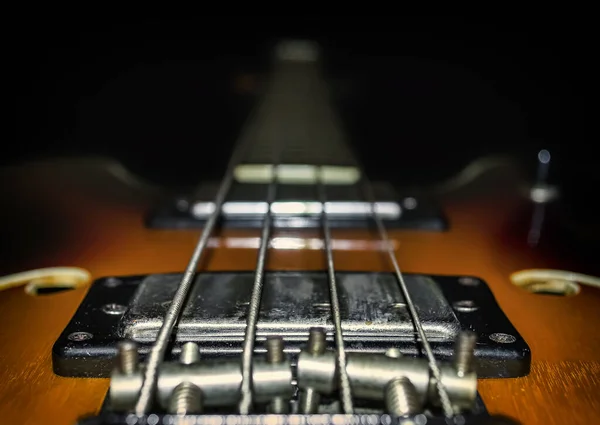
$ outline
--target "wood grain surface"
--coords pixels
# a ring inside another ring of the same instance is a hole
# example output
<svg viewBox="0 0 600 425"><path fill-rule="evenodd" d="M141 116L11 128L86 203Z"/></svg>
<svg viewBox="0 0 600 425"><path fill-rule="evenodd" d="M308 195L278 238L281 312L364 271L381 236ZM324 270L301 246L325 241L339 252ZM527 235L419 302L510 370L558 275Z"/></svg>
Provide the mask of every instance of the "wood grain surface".
<svg viewBox="0 0 600 425"><path fill-rule="evenodd" d="M592 424L600 417L600 291L585 286L576 296L560 297L527 293L509 282L509 273L526 268L565 267L565 263L544 251L528 249L522 241L525 237L513 224L513 214L522 204L518 197L495 194L475 198L461 197L447 202L445 208L451 224L451 231L442 233L394 231L391 236L398 242L397 258L404 271L452 275L476 275L486 280L501 307L530 346L532 353L531 375L522 378L480 380L480 391L489 411L514 417L526 424ZM101 171L95 174L90 164L71 163L71 167L39 164L2 171L2 196L7 203L2 214L2 239L9 252L2 261L1 274L51 266L77 266L88 270L95 277L183 271L199 235L196 231L149 230L143 227L143 216L155 198L151 190L124 185ZM52 372L51 347L85 295L87 288L42 296L30 296L21 287L0 292L0 309L4 323L0 330L0 417L4 423L36 424L40 423L73 424L77 419L98 411L110 382L105 379L80 379L57 377ZM220 231L214 238L221 246L210 250L202 267L206 270L254 270L257 253L255 249L227 247L227 241L259 237L259 231ZM267 269L322 270L326 268L324 252L312 249L269 250ZM360 250L335 250L336 267L340 270L389 270L389 264L380 251ZM358 241L377 239L369 232L333 230L332 238ZM311 231L277 231L274 236L302 238L319 237L319 233Z"/></svg>

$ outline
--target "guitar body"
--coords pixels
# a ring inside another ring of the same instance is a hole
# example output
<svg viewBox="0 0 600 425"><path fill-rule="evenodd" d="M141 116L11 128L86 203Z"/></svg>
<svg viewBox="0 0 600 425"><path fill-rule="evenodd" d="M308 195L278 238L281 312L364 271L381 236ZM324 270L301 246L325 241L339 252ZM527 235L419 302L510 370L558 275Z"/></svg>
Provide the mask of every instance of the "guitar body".
<svg viewBox="0 0 600 425"><path fill-rule="evenodd" d="M590 424L600 416L600 291L596 271L579 261L580 246L562 239L552 211L558 203L549 190L535 190L511 160L480 160L447 182L415 191L387 181L377 181L352 148L353 137L335 111L317 44L300 40L282 40L273 49L271 77L257 88L258 99L229 155L223 182L190 181L184 195L146 183L112 160L70 158L30 162L1 169L0 237L6 249L0 259L0 309L4 322L0 332L0 419L3 423L71 425L84 418L82 425L129 424L131 411L145 419L135 422L156 424L162 415L197 415L192 423L212 423L222 414L236 423L272 423L266 413L298 413L311 424L351 424L356 415L341 422L312 414L344 412L386 418L409 417L421 423L488 424L499 414L525 424ZM379 151L370 145L376 169L400 168L391 150ZM537 185L547 183L549 152L539 151ZM523 270L552 269L556 274L523 282ZM203 155L217 144L232 142L227 136L204 136ZM371 104L373 110L388 108L398 126L406 115L388 106ZM448 159L432 151L432 168ZM214 119L212 110L193 123ZM392 157L388 168L376 157ZM209 173L200 166L197 173L204 179ZM168 150L168 137L157 136ZM184 272L184 277L157 275Z"/></svg>
<svg viewBox="0 0 600 425"><path fill-rule="evenodd" d="M600 303L600 291L584 285L576 296L553 296L530 293L510 282L511 273L524 269L577 267L541 249L531 249L524 242L525 236L513 220L526 203L515 191L489 193L485 181L475 181L465 190L444 197L443 207L451 227L448 232L390 231L390 237L398 243L397 257L403 271L433 274L479 276L487 282L501 308L531 348L532 361L530 374L519 379L480 379L479 390L488 411L515 418L526 424L588 424L600 417L600 317L597 310ZM183 271L199 235L197 230L159 230L145 228L143 217L158 199L156 190L115 177L113 162L102 160L61 160L32 163L2 170L4 208L2 224L3 241L9 252L3 259L2 275L34 269L60 266L79 267L89 271L93 279L102 277ZM84 298L88 285L79 288L45 295L30 295L20 286L0 291L0 308L4 322L0 332L0 416L5 423L34 424L38 423L71 424L80 418L99 411L109 385L109 379L61 378L52 372L52 346ZM227 243L231 241L253 241L260 236L258 230L221 230L212 236L218 243L210 249L201 270L253 271L256 263L257 246ZM332 238L358 242L354 248L334 250L336 269L351 271L383 271L391 269L385 255L364 242L377 239L370 231L333 229ZM266 266L268 270L325 270L324 251L296 244L295 249L270 249ZM273 237L319 238L319 232L308 230L276 230Z"/></svg>

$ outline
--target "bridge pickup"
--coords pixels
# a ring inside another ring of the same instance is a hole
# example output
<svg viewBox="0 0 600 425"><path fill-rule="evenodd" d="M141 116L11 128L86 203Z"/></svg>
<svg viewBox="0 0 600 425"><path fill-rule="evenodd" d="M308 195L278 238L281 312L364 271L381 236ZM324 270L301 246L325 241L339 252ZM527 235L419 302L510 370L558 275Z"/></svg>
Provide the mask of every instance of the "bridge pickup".
<svg viewBox="0 0 600 425"><path fill-rule="evenodd" d="M147 354L156 336L180 278L180 274L151 275L100 279L93 284L77 312L54 345L53 360L55 373L65 376L107 377L113 366L118 342L125 338L137 341L142 359ZM478 334L476 371L479 377L514 377L528 374L530 361L530 349L499 308L486 284L475 278L406 274L406 282L435 354L440 360L450 360L454 347L454 340L459 330L473 330ZM382 353L391 348L399 349L404 356L422 356L406 306L394 275L389 273L337 272L346 351ZM198 274L175 333L173 346L166 359L177 358L183 342L194 341L199 345L203 358L220 357L238 357L242 350L247 308L253 282L253 272L217 272ZM256 353L265 353L264 341L268 336L277 335L284 339L287 352L293 360L307 340L309 328L316 326L326 328L329 347L334 347L326 272L285 272L266 272L261 310L257 330Z"/></svg>
<svg viewBox="0 0 600 425"><path fill-rule="evenodd" d="M327 212L331 228L363 228L372 226L371 203L367 201L357 185L325 185L327 200L324 204L319 200L316 186L308 184L282 184L278 186L275 202L271 204L270 209L273 216L273 226L277 228L317 228L321 226L320 218L323 211ZM426 196L419 194L398 194L388 184L373 184L376 200L375 209L387 227L436 231L447 230L447 223L439 208ZM214 201L218 187L216 183L202 185L193 196L171 198L150 212L146 222L150 228L201 228L215 208ZM267 197L268 184L235 182L221 210L221 225L225 227L244 228L261 228L264 215L268 210Z"/></svg>

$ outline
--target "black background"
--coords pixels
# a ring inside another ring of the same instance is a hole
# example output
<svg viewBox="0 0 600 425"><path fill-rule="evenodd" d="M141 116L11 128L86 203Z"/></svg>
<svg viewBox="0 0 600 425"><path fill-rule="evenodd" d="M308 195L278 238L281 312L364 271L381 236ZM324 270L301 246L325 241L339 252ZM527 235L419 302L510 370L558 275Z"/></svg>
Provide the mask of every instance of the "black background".
<svg viewBox="0 0 600 425"><path fill-rule="evenodd" d="M3 164L40 156L99 154L115 157L135 172L159 183L182 184L220 176L243 120L255 100L252 96L236 94L232 89L235 76L245 73L262 75L268 69L268 45L281 37L302 37L317 40L325 50L325 64L343 120L368 173L375 178L385 178L399 184L424 184L446 178L478 156L509 152L535 171L535 153L544 147L553 153L552 179L562 184L566 193L579 200L599 178L595 175L594 139L584 134L583 101L590 64L588 29L582 18L550 17L487 20L466 16L209 16L169 20L113 17L96 18L54 17L23 20L13 42L14 58L8 62L16 92L17 134L2 157Z"/></svg>
<svg viewBox="0 0 600 425"><path fill-rule="evenodd" d="M174 19L150 19L109 11L101 17L98 13L77 16L72 13L13 17L9 46L4 53L7 91L15 93L16 129L14 137L5 137L1 164L12 164L36 157L97 154L116 158L134 172L156 183L187 186L204 179L220 179L239 130L256 97L234 92L234 79L240 75L263 75L268 69L269 47L278 39L290 37L310 38L321 43L335 101L355 148L372 179L386 179L397 185L429 184L449 177L480 156L495 154L512 154L533 176L536 168L536 154L541 147L552 151L551 181L561 186L562 197L556 208L568 235L576 222L577 232L560 243L568 250L577 248L577 256L587 255L593 263L600 229L595 208L598 184L596 138L584 121L585 100L594 85L594 24L585 16L516 14L512 18L465 16L349 16L205 16ZM564 233L557 226L545 234Z"/></svg>

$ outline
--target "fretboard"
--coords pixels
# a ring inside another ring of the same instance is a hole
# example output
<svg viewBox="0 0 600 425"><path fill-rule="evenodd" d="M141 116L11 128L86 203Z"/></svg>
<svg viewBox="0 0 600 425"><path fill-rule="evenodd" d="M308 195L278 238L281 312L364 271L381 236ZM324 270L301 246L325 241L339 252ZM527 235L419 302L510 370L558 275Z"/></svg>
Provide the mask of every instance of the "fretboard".
<svg viewBox="0 0 600 425"><path fill-rule="evenodd" d="M279 164L352 165L356 164L330 100L327 85L320 73L316 47L309 44L292 42L282 44L276 53L274 70L256 112L246 127L242 137L249 147L244 156L243 162L254 164L271 164L278 160Z"/></svg>

